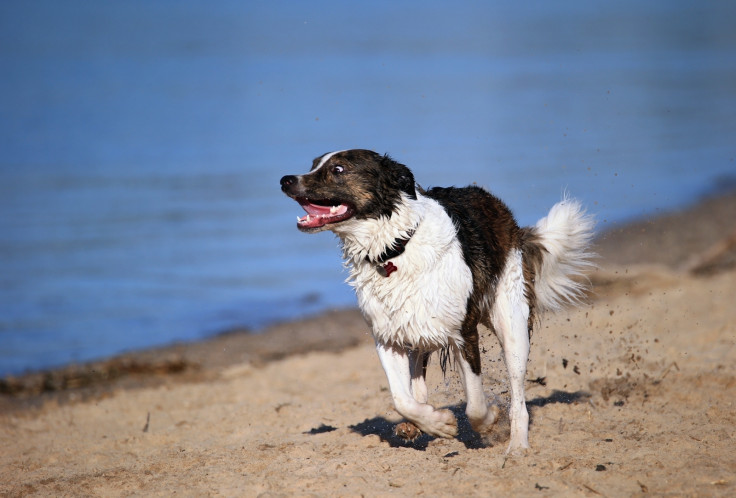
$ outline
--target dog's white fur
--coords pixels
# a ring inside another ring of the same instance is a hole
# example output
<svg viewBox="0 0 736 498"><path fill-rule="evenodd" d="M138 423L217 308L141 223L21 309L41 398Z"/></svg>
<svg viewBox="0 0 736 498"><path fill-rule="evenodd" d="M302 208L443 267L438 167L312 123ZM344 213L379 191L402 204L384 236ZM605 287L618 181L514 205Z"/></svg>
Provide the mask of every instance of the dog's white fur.
<svg viewBox="0 0 736 498"><path fill-rule="evenodd" d="M340 151L335 151L324 155L316 166L310 173L313 173L317 171L325 165L329 160L332 156L341 152L344 152L344 150L338 150Z"/></svg>
<svg viewBox="0 0 736 498"><path fill-rule="evenodd" d="M418 194L415 201L405 196L390 219L348 220L336 226L335 231L342 239L345 259L349 262L350 277L348 281L355 289L360 307L373 330L377 342L428 350L442 348L461 342L460 329L465 313L467 301L472 289L472 275L464 261L453 223L443 208L434 200ZM397 237L405 237L413 228L410 250L392 260L401 270L401 277L386 278L377 272L375 266L365 258L375 260Z"/></svg>
<svg viewBox="0 0 736 498"><path fill-rule="evenodd" d="M297 226L307 231L331 230L341 238L345 262L350 271L348 282L355 288L359 305L373 332L378 355L386 374L396 410L428 435L451 437L457 433L456 417L448 410L430 406L423 372L428 353L443 349L455 362L463 382L467 401L466 414L474 430L481 432L489 430L497 419L499 408L487 400L482 386L476 330L478 322L491 326L500 341L509 376L511 436L507 451L528 449L528 414L523 394L529 349L530 317L533 311L556 310L569 303L579 303L586 286L578 279L591 264L592 254L587 251L594 225L592 218L584 213L580 203L565 196L531 229L520 229L501 201L472 189L443 189L426 191L414 188L413 176L406 167L368 151L336 151L319 157L307 175L282 177L282 190L315 213L317 223L309 223L310 217L301 218ZM390 214L371 212L331 220L308 199L316 192L321 206L331 201L332 185L341 196L353 196L357 199L338 199L345 214L358 206L345 204L359 199L391 200ZM457 202L469 200L474 213L497 212L499 217L489 220L474 218L480 226L457 226L448 211L459 217L457 208L445 196L453 191ZM502 245L500 251L492 254L482 240L484 236ZM403 250L384 258L388 249L403 241ZM382 171L374 167L382 161L389 161ZM362 168L350 163L350 157L362 163ZM382 184L373 191L371 180ZM358 175L367 170L370 180ZM353 191L344 184L353 181ZM384 260L390 260L392 274ZM493 234L482 230L499 230Z"/></svg>
<svg viewBox="0 0 736 498"><path fill-rule="evenodd" d="M584 272L594 266L590 261L592 254L586 251L592 236L594 225L593 218L585 213L580 203L564 194L563 200L552 207L548 215L537 222L535 230L548 254L543 259L542 268L535 287L538 306L543 310L557 311L569 304L578 304L585 291Z"/></svg>
<svg viewBox="0 0 736 498"><path fill-rule="evenodd" d="M422 374L422 352L450 346L463 381L467 402L466 413L475 431L489 430L498 416L498 406L488 403L483 390L481 376L474 373L458 350L463 340L459 333L472 287L472 276L463 256L452 220L439 203L418 193L416 201L405 196L391 218L348 220L332 228L342 238L344 256L350 271L349 281L355 288L360 306L374 333L378 355L386 373L396 410L427 434L450 437L457 433L456 417L447 409L438 410L427 403L427 390ZM534 229L546 251L541 270L534 285L540 309L556 310L566 303L578 302L584 289L583 285L571 279L590 266L590 255L585 250L592 234L593 220L583 212L580 203L565 196ZM488 296L489 315L502 346L509 375L511 395L510 406L511 436L507 452L528 448L528 416L524 396L524 383L529 350L528 321L530 310L525 294L521 251L515 247L509 255L494 296ZM397 238L406 237L411 230L415 230L410 242L411 249L392 260L401 271L401 278L384 278L367 258L374 259Z"/></svg>

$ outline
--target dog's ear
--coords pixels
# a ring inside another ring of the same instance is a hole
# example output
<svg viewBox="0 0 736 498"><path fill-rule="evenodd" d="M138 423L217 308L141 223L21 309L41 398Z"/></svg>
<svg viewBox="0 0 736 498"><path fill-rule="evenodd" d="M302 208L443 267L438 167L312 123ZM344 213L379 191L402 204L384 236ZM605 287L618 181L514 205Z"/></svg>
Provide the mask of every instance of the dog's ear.
<svg viewBox="0 0 736 498"><path fill-rule="evenodd" d="M409 168L395 161L387 154L383 156L381 163L384 168L392 173L391 178L393 183L398 186L400 190L404 192L412 199L416 199L415 180L413 175Z"/></svg>

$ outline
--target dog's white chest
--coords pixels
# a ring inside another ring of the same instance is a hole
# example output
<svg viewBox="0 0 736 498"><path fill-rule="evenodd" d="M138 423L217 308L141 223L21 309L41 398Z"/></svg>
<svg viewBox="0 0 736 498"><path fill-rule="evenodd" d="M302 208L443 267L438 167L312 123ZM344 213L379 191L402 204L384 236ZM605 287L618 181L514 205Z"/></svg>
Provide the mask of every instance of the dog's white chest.
<svg viewBox="0 0 736 498"><path fill-rule="evenodd" d="M387 276L377 265L364 260L350 265L350 283L354 286L360 307L372 326L374 335L378 341L389 344L394 343L422 349L438 349L451 343L462 344L460 329L465 316L468 298L472 290L472 274L464 260L461 247L451 220L442 207L432 199L422 199L425 216L401 255L389 261L397 268Z"/></svg>

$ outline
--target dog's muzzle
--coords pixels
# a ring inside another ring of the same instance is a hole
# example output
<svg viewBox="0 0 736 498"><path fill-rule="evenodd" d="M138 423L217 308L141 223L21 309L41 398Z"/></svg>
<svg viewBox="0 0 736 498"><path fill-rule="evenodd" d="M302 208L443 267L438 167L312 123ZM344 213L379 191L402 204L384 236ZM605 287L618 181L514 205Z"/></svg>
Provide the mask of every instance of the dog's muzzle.
<svg viewBox="0 0 736 498"><path fill-rule="evenodd" d="M346 220L355 214L355 210L350 204L334 199L316 199L308 197L308 193L304 191L300 176L292 175L286 175L280 179L281 189L284 193L298 202L307 213L307 215L302 217L298 217L297 226L301 231L318 231L322 229L327 225L337 223Z"/></svg>

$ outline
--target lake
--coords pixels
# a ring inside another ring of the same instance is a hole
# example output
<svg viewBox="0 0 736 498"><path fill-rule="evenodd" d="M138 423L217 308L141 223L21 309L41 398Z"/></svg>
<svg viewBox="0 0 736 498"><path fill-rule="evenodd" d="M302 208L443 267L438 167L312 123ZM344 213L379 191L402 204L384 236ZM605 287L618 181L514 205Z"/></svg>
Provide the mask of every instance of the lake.
<svg viewBox="0 0 736 498"><path fill-rule="evenodd" d="M598 4L568 1L511 3L489 2L253 2L147 1L113 2L7 0L0 7L0 377L174 342L197 340L234 328L257 330L271 323L356 304L340 261L338 241L331 234L303 235L294 226L302 208L279 192L279 177L308 171L314 157L336 149L367 148L388 153L411 168L421 186L480 184L506 201L522 224L534 224L567 189L597 215L600 228L688 204L736 178L736 4L729 2L627 1Z"/></svg>

